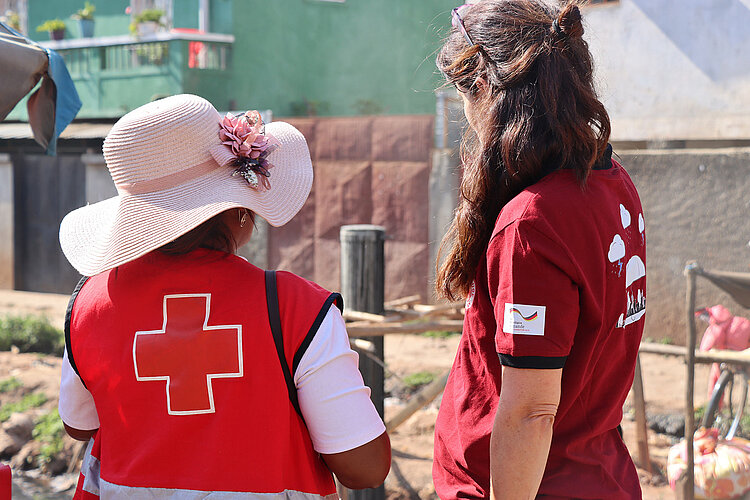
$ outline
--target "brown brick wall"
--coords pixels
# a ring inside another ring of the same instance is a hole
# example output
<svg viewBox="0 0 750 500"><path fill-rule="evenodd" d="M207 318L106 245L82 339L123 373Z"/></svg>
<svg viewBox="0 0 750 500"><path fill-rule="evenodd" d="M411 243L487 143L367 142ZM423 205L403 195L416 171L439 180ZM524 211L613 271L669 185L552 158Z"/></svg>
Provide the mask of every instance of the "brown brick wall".
<svg viewBox="0 0 750 500"><path fill-rule="evenodd" d="M332 290L338 290L340 285L340 263L339 228L346 224L376 224L386 227L386 300L412 294L419 294L426 299L430 266L428 247L428 189L434 121L432 115L418 116L346 117L338 118L295 118L286 120L299 129L307 138L313 160L315 179L311 195L300 213L287 226L271 229L269 236L269 267L286 269L313 280Z"/></svg>

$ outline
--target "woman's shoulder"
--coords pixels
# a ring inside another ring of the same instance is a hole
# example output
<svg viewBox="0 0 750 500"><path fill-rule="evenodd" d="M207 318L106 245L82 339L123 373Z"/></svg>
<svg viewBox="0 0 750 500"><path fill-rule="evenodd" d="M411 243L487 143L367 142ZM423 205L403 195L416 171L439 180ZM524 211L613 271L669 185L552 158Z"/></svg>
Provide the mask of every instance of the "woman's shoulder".
<svg viewBox="0 0 750 500"><path fill-rule="evenodd" d="M282 310L288 310L285 304L294 304L295 308L299 306L314 313L319 316L327 312L334 304L339 310L343 311L343 300L340 294L329 291L313 281L309 280L287 271L276 271L277 292Z"/></svg>
<svg viewBox="0 0 750 500"><path fill-rule="evenodd" d="M497 217L494 229L493 236L511 226L522 224L531 224L566 209L565 200L570 201L571 195L575 195L575 191L580 189L571 176L573 172L557 171L549 174L538 182L524 189L504 206Z"/></svg>
<svg viewBox="0 0 750 500"><path fill-rule="evenodd" d="M282 270L276 270L276 277L279 288L287 288L292 289L298 293L329 296L333 293L312 280L309 280L291 272Z"/></svg>

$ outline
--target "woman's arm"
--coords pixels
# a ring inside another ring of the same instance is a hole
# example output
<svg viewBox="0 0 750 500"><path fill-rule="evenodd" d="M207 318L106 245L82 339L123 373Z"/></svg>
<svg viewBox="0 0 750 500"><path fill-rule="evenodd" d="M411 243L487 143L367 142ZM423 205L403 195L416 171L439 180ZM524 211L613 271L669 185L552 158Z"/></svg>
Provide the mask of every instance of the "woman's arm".
<svg viewBox="0 0 750 500"><path fill-rule="evenodd" d="M519 500L535 498L545 469L551 442L553 424L560 398L562 369L522 369L503 366L501 391L490 443L491 497L498 500L505 499Z"/></svg>
<svg viewBox="0 0 750 500"><path fill-rule="evenodd" d="M385 431L379 437L363 445L348 451L332 454L321 454L322 458L341 483L348 488L353 489L376 488L383 483L390 469L391 457L391 450L389 438Z"/></svg>
<svg viewBox="0 0 750 500"><path fill-rule="evenodd" d="M301 409L315 449L343 485L353 489L372 488L382 484L389 471L391 460L390 443L383 423L370 398L370 390L365 386L358 368L358 356L350 347L344 321L335 305L328 312L302 358L294 374Z"/></svg>
<svg viewBox="0 0 750 500"><path fill-rule="evenodd" d="M99 427L99 421L93 398L73 369L68 359L66 350L63 357L61 375L60 394L58 408L60 416L63 421L65 429L69 436L76 440L87 441L95 434Z"/></svg>
<svg viewBox="0 0 750 500"><path fill-rule="evenodd" d="M63 422L64 427L67 434L72 438L79 441L88 441L93 438L96 433L98 429L88 430L84 430L76 429L67 425Z"/></svg>

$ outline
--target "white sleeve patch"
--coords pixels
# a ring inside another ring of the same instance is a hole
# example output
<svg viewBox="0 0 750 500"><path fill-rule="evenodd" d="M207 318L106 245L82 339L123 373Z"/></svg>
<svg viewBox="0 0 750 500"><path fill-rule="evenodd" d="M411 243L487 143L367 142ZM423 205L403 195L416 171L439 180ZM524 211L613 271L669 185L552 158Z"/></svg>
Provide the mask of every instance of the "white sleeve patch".
<svg viewBox="0 0 750 500"><path fill-rule="evenodd" d="M544 336L546 306L505 303L505 308L503 324L503 332L516 335L533 335Z"/></svg>

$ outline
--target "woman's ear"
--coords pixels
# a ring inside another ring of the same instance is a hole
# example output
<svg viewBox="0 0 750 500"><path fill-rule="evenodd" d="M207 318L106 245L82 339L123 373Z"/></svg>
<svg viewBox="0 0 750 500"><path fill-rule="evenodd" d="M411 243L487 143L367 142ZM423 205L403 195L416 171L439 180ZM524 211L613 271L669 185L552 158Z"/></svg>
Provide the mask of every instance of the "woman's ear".
<svg viewBox="0 0 750 500"><path fill-rule="evenodd" d="M488 88L488 85L485 79L481 77L479 77L475 80L474 85L476 88L476 94L479 96L483 96L486 92Z"/></svg>

